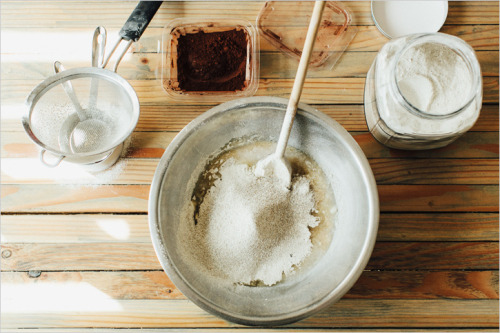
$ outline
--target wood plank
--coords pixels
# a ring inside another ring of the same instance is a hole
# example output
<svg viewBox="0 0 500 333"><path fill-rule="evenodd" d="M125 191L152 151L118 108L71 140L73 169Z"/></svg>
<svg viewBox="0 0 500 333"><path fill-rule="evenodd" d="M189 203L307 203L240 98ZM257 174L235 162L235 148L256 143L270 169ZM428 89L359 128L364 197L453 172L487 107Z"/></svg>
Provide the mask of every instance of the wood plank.
<svg viewBox="0 0 500 333"><path fill-rule="evenodd" d="M95 332L95 328L51 328L47 329L43 328L19 328L9 329L9 332L16 333L16 332L31 333L78 333ZM369 329L370 332L442 332L444 329L430 328L364 328L365 332ZM232 333L239 332L262 332L263 328L243 327L230 328L224 327L219 327L215 328L203 328L203 332L211 333L216 332ZM166 333L171 332L180 333L178 332L193 333L198 333L200 330L196 328L163 328L148 328L148 332L161 332ZM475 333L488 332L498 332L498 329L492 328L479 328L455 328L456 331L461 332L471 332ZM345 332L347 328L338 328L322 327L320 332ZM318 328L308 328L303 327L299 328L294 328L292 332L317 332ZM142 331L140 328L120 328L120 332L128 333ZM98 333L116 333L116 328L100 328ZM266 331L280 331L280 327L276 328L270 328Z"/></svg>
<svg viewBox="0 0 500 333"><path fill-rule="evenodd" d="M177 132L134 132L131 136L125 156L129 158L161 158L166 148L177 134ZM26 133L1 132L0 136L2 143L2 158L38 158L39 152L37 146L27 137Z"/></svg>
<svg viewBox="0 0 500 333"><path fill-rule="evenodd" d="M22 328L20 329L11 329L10 332L39 333L84 333L94 331L96 330L92 328L51 328L47 329L41 328L30 329ZM364 330L372 332L442 332L444 329L428 328L365 328ZM222 332L226 333L245 332L263 332L262 328L245 327L229 328L219 328L203 328L203 332ZM201 331L196 328L148 328L148 332L161 332L166 333L171 332L180 333L178 332L195 333ZM479 328L455 328L456 331L463 332L471 332L475 333L488 332L498 332L498 329L492 328ZM347 328L338 328L322 327L320 332L345 332ZM317 332L318 328L308 328L302 327L293 329L294 332ZM120 332L128 333L140 331L140 328L120 328ZM117 329L113 328L99 329L99 333L115 333ZM281 328L271 328L267 331L279 331Z"/></svg>
<svg viewBox="0 0 500 333"><path fill-rule="evenodd" d="M499 33L497 25L457 25L445 24L440 30L440 32L457 36L465 41L477 51L483 50L486 51L494 51L498 50L498 45L499 41L498 37ZM357 26L358 31L348 47L346 51L378 51L389 39L382 35L375 26L371 25L366 26ZM274 49L272 45L267 45L265 39L261 37L261 49L266 51ZM153 45L149 48L153 51ZM145 34L143 38L148 35Z"/></svg>
<svg viewBox="0 0 500 333"><path fill-rule="evenodd" d="M499 295L498 287L499 275L497 271L432 271L428 272L416 271L399 271L395 272L381 271L364 271L361 276L344 298L349 299L433 299L437 298L458 299L498 299Z"/></svg>
<svg viewBox="0 0 500 333"><path fill-rule="evenodd" d="M498 269L499 247L497 242L376 242L372 255L367 265L367 269L400 270L436 270L459 269L493 270Z"/></svg>
<svg viewBox="0 0 500 333"><path fill-rule="evenodd" d="M440 299L444 298L453 299L498 299L498 288L499 274L495 271L397 271L364 271L361 276L352 288L343 298L348 299ZM26 289L41 288L58 284L86 284L91 285L115 300L148 299L187 299L184 295L179 291L163 271L140 271L66 272L49 272L31 271L29 272L1 272L1 278L5 288L21 286ZM76 296L74 295L66 295L67 298Z"/></svg>
<svg viewBox="0 0 500 333"><path fill-rule="evenodd" d="M103 214L48 215L2 215L2 243L89 243L112 242L151 243L147 215ZM381 213L377 241L499 241L498 213Z"/></svg>
<svg viewBox="0 0 500 333"><path fill-rule="evenodd" d="M416 159L423 158L432 159L455 158L486 159L498 159L499 149L499 136L498 132L467 132L456 141L445 147L431 150L409 151L393 149L388 148L379 143L370 133L362 132L350 132L353 137L361 147L367 158L371 159L376 158L409 158ZM166 148L178 132L134 132L131 138L131 142L126 155L127 158L161 158ZM2 149L1 158L37 158L38 154L37 147L28 138L25 133L20 132L16 134L1 132Z"/></svg>
<svg viewBox="0 0 500 333"><path fill-rule="evenodd" d="M51 328L47 329L43 328L19 328L9 329L9 332L16 333L16 332L31 333L78 333L95 332L95 328ZM364 331L377 332L442 332L444 329L430 328L365 328ZM247 333L252 332L261 332L264 330L259 327L256 328L244 326L246 327L226 328L228 327L207 328L203 328L203 332L211 333L216 332L230 333L243 332ZM172 332L177 333L181 332L190 333L196 333L200 331L198 328L163 328L148 328L148 332L161 332L165 333ZM455 328L456 331L461 332L470 332L474 333L489 332L498 332L498 329L492 328L479 328ZM345 332L347 328L340 328L322 327L320 332ZM312 328L303 327L299 328L294 328L292 332L317 332L318 328ZM120 332L128 333L142 331L140 328L120 328ZM100 328L98 333L116 333L116 328ZM277 327L266 329L270 332L283 330Z"/></svg>
<svg viewBox="0 0 500 333"><path fill-rule="evenodd" d="M179 131L198 116L215 105L206 105L202 106L192 105L143 105L141 108L141 114L138 123L136 127L136 131ZM335 105L310 105L326 114L337 121L348 131L367 131L363 105ZM4 132L22 132L26 140L23 141L29 142L22 126L21 119L23 110L8 106L2 109L1 120L2 144L6 139L9 143L13 141L10 137L5 138ZM476 123L470 131L483 131L499 132L499 105L483 104L480 115Z"/></svg>
<svg viewBox="0 0 500 333"><path fill-rule="evenodd" d="M143 243L110 243L9 243L1 245L2 261L2 271L26 271L33 270L48 271L73 270L77 271L92 270L158 270L162 269L151 244ZM499 268L498 242L377 242L367 267L370 270L494 270Z"/></svg>
<svg viewBox="0 0 500 333"><path fill-rule="evenodd" d="M499 213L414 213L381 213L377 241L486 241L498 241L499 219Z"/></svg>
<svg viewBox="0 0 500 333"><path fill-rule="evenodd" d="M466 211L473 212L498 212L499 202L498 186L486 185L482 186L478 185L378 185L378 189L380 204L380 211L385 212L460 212Z"/></svg>
<svg viewBox="0 0 500 333"><path fill-rule="evenodd" d="M2 81L19 80L43 80L53 74L53 58L45 57L44 58L33 56L33 60L27 61L29 57L21 57L17 54L2 55L2 70L1 77ZM334 68L312 69L307 73L307 78L359 77L365 78L370 67L378 53L361 51L345 53L338 61ZM128 55L126 61L121 62L118 73L128 80L153 80L160 79L159 71L161 71L161 55L154 53L136 53ZM294 59L287 57L276 51L260 53L260 79L294 79L299 62ZM499 61L499 51L476 51L481 68L483 77L498 77ZM88 59L74 60L70 55L68 61L61 56L57 58L65 64L66 68L89 67Z"/></svg>
<svg viewBox="0 0 500 333"><path fill-rule="evenodd" d="M3 158L1 168L2 184L84 184L88 186L111 184L123 185L136 184L150 184L154 176L159 159L131 158L123 158L110 168L101 172L88 172L76 165L69 163L63 163L56 168L48 168L42 165L38 158L34 157L26 158L8 158ZM369 161L377 183L381 185L410 184L421 185L430 184L483 185L498 185L498 161L493 159L421 159L417 160L408 158L374 158ZM25 150L31 154L36 154L30 149ZM25 167L37 165L40 168Z"/></svg>
<svg viewBox="0 0 500 333"><path fill-rule="evenodd" d="M498 301L494 300L359 300L343 299L311 317L285 327L285 329L300 328L363 328L368 327L391 328L426 328L430 327L457 328L498 327ZM116 328L189 327L218 327L235 327L236 325L206 313L188 300L111 300L94 309L88 309L88 305L82 305L80 300L72 300L72 304L68 304L63 316L58 312L50 311L50 307L45 303L43 309L38 302L30 302L21 313L6 312L2 317L2 328L23 327L27 328L78 327ZM12 300L8 305L18 307L22 300ZM83 306L84 311L78 309Z"/></svg>
<svg viewBox="0 0 500 333"><path fill-rule="evenodd" d="M458 160L442 159L422 159L418 160L412 159L397 159L370 159L369 161L377 183L381 185L406 184L429 184L433 185L442 184L486 184L495 185L499 183L498 172L498 160L472 159L462 159Z"/></svg>
<svg viewBox="0 0 500 333"><path fill-rule="evenodd" d="M164 271L106 271L94 272L90 271L74 272L48 272L32 271L30 272L2 272L0 275L5 288L21 286L27 289L32 288L40 290L47 286L70 284L90 285L96 288L109 297L116 300L149 299L187 299L175 286ZM479 299L484 297L486 290L482 292L478 289L471 293L471 298ZM487 278L486 274L482 274L486 276L482 280L487 286L494 277ZM76 295L66 295L66 297L73 297Z"/></svg>
<svg viewBox="0 0 500 333"><path fill-rule="evenodd" d="M52 66L44 67L40 65L45 62L51 62L57 59L65 64L67 68L90 65L91 51L90 47L94 26L86 26L80 28L72 27L65 28L63 32L56 28L31 28L21 27L11 28L2 26L1 36L2 40L2 79L25 78L32 78L43 79L48 75L52 74ZM161 58L158 42L162 39L163 28L156 28L149 26L138 43L133 43L125 59L120 65L120 73L127 76L126 69L136 62L139 73L153 72ZM457 36L463 39L477 51L499 51L499 36L498 25L445 25L440 32ZM377 52L389 40L378 31L374 25L369 26L357 26L358 31L354 38L349 45L343 58L351 58L353 52ZM260 50L262 55L271 52L276 53L277 49L266 40L261 33L260 38ZM113 41L117 39L118 29L108 29L108 40ZM16 64L23 62L20 72ZM28 71L32 77L27 77L22 73ZM294 29L290 28L288 34L296 33ZM149 54L144 62L145 53ZM17 40L24 40L21 45ZM110 47L111 41L108 45L108 52ZM69 49L67 45L73 45ZM336 71L341 67L337 66Z"/></svg>
<svg viewBox="0 0 500 333"><path fill-rule="evenodd" d="M56 212L63 213L81 212L92 213L143 213L147 212L147 208L149 195L149 185L121 185L99 186L71 185L4 185L1 192L2 196L2 213L34 212L39 213L52 213Z"/></svg>
<svg viewBox="0 0 500 333"><path fill-rule="evenodd" d="M79 184L94 185L115 184L119 185L140 184L150 184L154 176L159 159L123 158L109 169L101 172L88 172L77 166L68 163L62 164L56 168L49 168L42 166L37 158L2 158L1 173L2 184ZM369 161L377 183L381 185L410 184L416 184L423 185L427 184L486 185L495 185L499 183L498 172L498 161L493 159L406 159L395 158L397 159L381 158L383 159L370 159ZM26 165L33 166L39 164L38 168L27 168Z"/></svg>
<svg viewBox="0 0 500 333"><path fill-rule="evenodd" d="M343 77L341 78L307 78L305 82L301 102L309 104L362 104L365 78ZM161 86L159 80L128 80L139 97L141 105L160 105L177 104L166 93ZM3 98L3 102L15 111L9 112L23 112L24 108L24 100L40 81L34 80L10 80L8 85L1 85L1 91ZM293 79L260 79L256 96L272 96L288 98L293 84ZM498 104L499 81L498 77L485 77L483 80L483 103L492 104ZM203 102L199 102L200 105L213 105L213 103Z"/></svg>
<svg viewBox="0 0 500 333"><path fill-rule="evenodd" d="M147 105L141 108L141 116L138 124L136 128L137 131L179 131L187 125L191 121L209 109L212 106L198 106L176 105L166 106L156 105ZM367 131L363 105L334 105L312 104L313 107L326 114L341 124L347 131ZM484 104L481 110L480 115L475 125L470 131L493 131L498 132L499 126L499 109L497 105Z"/></svg>
<svg viewBox="0 0 500 333"><path fill-rule="evenodd" d="M493 158L498 159L499 146L498 142L499 134L492 132L485 132L481 133L469 132L465 134L447 146L442 148L427 150L415 150L417 151L401 150L388 148L376 141L370 133L356 132L351 132L354 138L361 147L367 158L412 158L416 159L423 158Z"/></svg>
<svg viewBox="0 0 500 333"><path fill-rule="evenodd" d="M135 3L123 2L103 1L99 7L91 8L84 2L61 3L57 2L43 2L33 1L20 3L15 1L2 1L2 13L0 18L4 27L53 27L63 29L74 27L106 25L106 27L121 28L135 6ZM162 28L172 19L182 17L189 17L205 19L207 17L225 17L233 19L235 17L248 20L254 22L262 6L261 2L256 1L250 2L236 2L226 3L225 1L217 2L191 1L185 2L165 1L151 22L150 27ZM499 19L498 1L478 1L458 2L452 1L449 5L448 17L445 23L457 25L470 24L499 24ZM347 4L351 10L354 24L361 25L373 25L370 10L370 5L368 1L352 1ZM25 8L30 8L29 12Z"/></svg>
<svg viewBox="0 0 500 333"><path fill-rule="evenodd" d="M2 213L9 213L146 213L149 194L149 185L104 185L91 187L76 185L44 184L37 185L25 184L27 185L2 185ZM498 204L499 198L497 185L378 185L378 191L380 199L380 211L385 212L498 212Z"/></svg>
<svg viewBox="0 0 500 333"><path fill-rule="evenodd" d="M498 1L486 2L474 2L459 1L455 2L451 2L449 5L448 15L446 23L451 24L465 24L465 22L469 22L473 21L477 19L479 23L480 22L486 23L487 20L493 24L498 24L499 10L498 6ZM496 15L496 20L491 16Z"/></svg>
<svg viewBox="0 0 500 333"><path fill-rule="evenodd" d="M364 78L307 78L305 84L301 101L305 103L330 104L354 104L363 102ZM135 90L139 98L141 105L176 104L176 102L169 97L163 89L159 80L129 80L129 82ZM3 102L7 105L11 105L20 110L24 108L24 101L31 91L41 81L35 80L10 80L8 85L1 85L1 93L4 99ZM267 95L288 98L293 84L293 79L259 79L259 88L256 95ZM496 96L494 91L486 90L485 88L484 102L498 103L498 88ZM493 78L486 79L484 84L492 86L495 82L498 83L498 78ZM203 102L199 102L200 105L213 105L213 103Z"/></svg>
<svg viewBox="0 0 500 333"><path fill-rule="evenodd" d="M78 333L95 332L95 328L79 328L51 328L47 329L43 328L36 328L32 329L28 328L19 328L9 329L9 332L40 333ZM269 332L277 332L284 330L279 327L275 327L266 329L259 327L256 328L248 326L231 328L226 327L208 328L203 327L203 332L209 332L207 333L217 332L230 333L243 332L247 333L252 332L261 332L265 330ZM447 329L431 328L373 328L364 328L364 331L377 332L442 332ZM190 333L196 333L201 330L197 328L163 328L148 328L148 332L161 332L165 333L172 332L177 333L181 332ZM460 332L470 332L474 333L489 332L498 332L498 328L454 328L455 331ZM340 328L322 327L320 332L345 332L347 328ZM299 327L301 328L293 328L293 332L317 332L318 328ZM120 328L120 332L130 333L131 332L142 332L142 329L138 328ZM116 333L116 328L100 328L98 333Z"/></svg>
<svg viewBox="0 0 500 333"><path fill-rule="evenodd" d="M104 243L59 243L55 244L47 243L33 244L16 243L2 244L2 271L20 271L39 270L43 271L52 270L129 270L161 270L162 268L157 258L151 243L139 243L108 242Z"/></svg>
<svg viewBox="0 0 500 333"><path fill-rule="evenodd" d="M308 71L307 76L309 78L355 77L359 77L366 78L368 72L377 55L375 52L363 52L345 52L333 68L313 69ZM297 71L298 61L274 52L261 53L261 57L260 78L265 79L294 78ZM477 51L476 54L481 67L482 77L493 77L498 76L499 60L499 53L495 51ZM133 67L129 69L131 76L136 73L140 63L150 58L141 55L139 59L131 57ZM152 56L157 61L161 61L158 57ZM149 77L154 78L154 72ZM140 75L145 76L144 71ZM32 75L29 79L33 79Z"/></svg>
<svg viewBox="0 0 500 333"><path fill-rule="evenodd" d="M477 51L498 51L499 47L499 36L498 25L451 25L445 24L440 31L447 34L458 36L469 44ZM389 41L374 25L361 25L355 27L358 31L346 50L347 53L365 51L378 52L383 45ZM143 53L158 53L158 42L162 37L163 29L153 28L148 27L138 44L132 51ZM278 50L273 45L269 43L261 32L260 37L260 49L262 53L270 52ZM301 31L291 26L287 31L289 35L302 33ZM77 33L83 31L91 37L93 31L88 28L82 29L76 30ZM38 31L53 32L53 29L37 29ZM39 37L47 39L51 37L46 33ZM16 29L16 31L31 31L35 29ZM90 45L90 37L89 38L84 45ZM46 42L53 43L50 39ZM82 51L87 52L88 48ZM64 50L59 51L64 53ZM53 45L57 48L59 46Z"/></svg>
<svg viewBox="0 0 500 333"><path fill-rule="evenodd" d="M2 184L75 184L83 186L93 186L114 184L121 185L147 185L151 184L159 159L127 158L122 158L114 165L104 171L96 172L90 172L86 171L77 165L69 163L62 163L56 168L50 168L45 166L35 157L29 158L2 158L1 172Z"/></svg>
<svg viewBox="0 0 500 333"><path fill-rule="evenodd" d="M147 215L114 215L102 214L48 215L43 214L41 215L2 215L2 227L1 231L2 243L91 243L114 242L145 243L151 244L151 240Z"/></svg>

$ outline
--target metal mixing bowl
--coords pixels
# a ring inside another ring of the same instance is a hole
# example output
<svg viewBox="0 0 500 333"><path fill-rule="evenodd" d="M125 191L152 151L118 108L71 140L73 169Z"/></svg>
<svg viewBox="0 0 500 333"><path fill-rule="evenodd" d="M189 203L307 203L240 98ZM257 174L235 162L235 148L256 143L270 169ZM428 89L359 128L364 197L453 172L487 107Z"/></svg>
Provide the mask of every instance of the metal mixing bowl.
<svg viewBox="0 0 500 333"><path fill-rule="evenodd" d="M338 210L334 224L333 238L325 253L309 267L271 287L251 287L239 285L210 276L189 265L177 245L177 239L181 210L185 203L188 183L194 172L212 154L218 151L234 138L258 136L272 141L277 140L288 100L274 97L249 97L224 103L213 108L195 119L182 130L167 148L155 172L150 193L149 208L149 222L153 244L162 266L177 288L192 301L202 308L227 320L248 325L276 325L290 323L304 318L342 297L353 285L368 262L375 242L379 217L379 208L376 184L367 159L355 141L342 126L324 114L305 104L300 104L291 135L289 144L311 156L324 171L333 189Z"/></svg>

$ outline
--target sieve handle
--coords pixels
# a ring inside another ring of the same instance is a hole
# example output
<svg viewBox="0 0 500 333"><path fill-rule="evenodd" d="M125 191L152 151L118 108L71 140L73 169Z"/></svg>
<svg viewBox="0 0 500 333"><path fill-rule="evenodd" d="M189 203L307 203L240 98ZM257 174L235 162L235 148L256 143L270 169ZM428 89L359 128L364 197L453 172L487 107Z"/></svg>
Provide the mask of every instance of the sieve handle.
<svg viewBox="0 0 500 333"><path fill-rule="evenodd" d="M161 5L163 1L140 1L136 7L131 14L119 33L119 36L128 41L131 40L135 42L138 41L141 36L154 16Z"/></svg>
<svg viewBox="0 0 500 333"><path fill-rule="evenodd" d="M47 161L47 160L45 157L45 155L47 151L46 149L41 149L39 157L40 157L40 161L45 165L52 168L58 166L65 157L66 156L60 155L53 155L56 159L52 162Z"/></svg>

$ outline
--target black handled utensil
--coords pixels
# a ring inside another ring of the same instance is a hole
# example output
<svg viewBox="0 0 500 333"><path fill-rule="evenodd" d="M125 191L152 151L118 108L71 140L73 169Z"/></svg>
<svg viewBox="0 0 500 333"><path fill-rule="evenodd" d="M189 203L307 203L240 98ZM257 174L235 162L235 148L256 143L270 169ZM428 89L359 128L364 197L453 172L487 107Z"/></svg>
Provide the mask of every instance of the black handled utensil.
<svg viewBox="0 0 500 333"><path fill-rule="evenodd" d="M119 38L106 58L102 67L106 67L110 59L122 41L126 41L126 45L120 54L112 70L116 72L118 66L124 55L132 43L138 41L161 5L163 1L140 1L127 20L119 33Z"/></svg>

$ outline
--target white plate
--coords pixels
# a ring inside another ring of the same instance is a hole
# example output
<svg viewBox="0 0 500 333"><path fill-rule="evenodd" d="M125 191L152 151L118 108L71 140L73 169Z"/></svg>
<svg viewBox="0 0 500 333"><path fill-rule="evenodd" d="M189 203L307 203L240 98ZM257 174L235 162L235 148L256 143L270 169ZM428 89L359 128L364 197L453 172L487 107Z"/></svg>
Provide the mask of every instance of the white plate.
<svg viewBox="0 0 500 333"><path fill-rule="evenodd" d="M372 17L378 29L388 38L395 38L415 33L430 33L439 31L446 19L448 11L448 1L372 1L371 4Z"/></svg>

